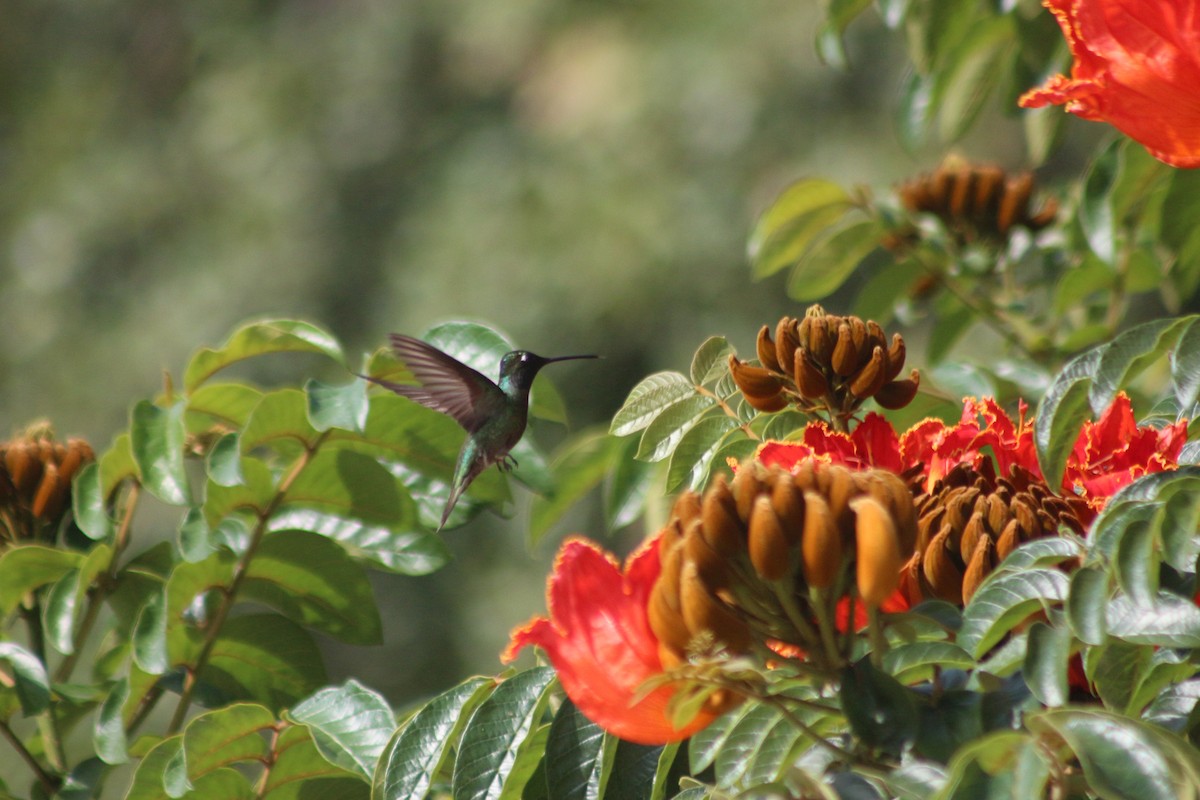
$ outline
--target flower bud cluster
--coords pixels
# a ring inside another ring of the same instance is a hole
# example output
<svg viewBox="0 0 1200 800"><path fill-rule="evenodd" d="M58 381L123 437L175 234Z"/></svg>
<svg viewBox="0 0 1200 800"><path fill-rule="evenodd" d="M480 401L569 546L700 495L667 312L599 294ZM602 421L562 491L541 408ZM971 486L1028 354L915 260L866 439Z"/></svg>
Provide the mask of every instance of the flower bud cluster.
<svg viewBox="0 0 1200 800"><path fill-rule="evenodd" d="M0 523L3 527L3 535L10 541L35 537L43 530L55 530L69 507L72 479L82 467L96 458L88 442L73 437L64 443L55 440L52 432L46 424L33 426L24 434L0 445Z"/></svg>
<svg viewBox="0 0 1200 800"><path fill-rule="evenodd" d="M940 218L950 230L966 240L981 238L1005 238L1013 226L1021 226L1036 232L1052 223L1057 213L1057 200L1047 198L1036 212L1031 208L1031 199L1034 188L1033 173L1024 172L1011 176L997 166L949 162L942 165L932 173L919 176L901 185L897 190L902 203L909 211L931 213Z"/></svg>
<svg viewBox="0 0 1200 800"><path fill-rule="evenodd" d="M911 402L919 387L919 373L914 368L908 378L898 379L906 357L905 343L899 333L894 334L889 343L882 328L873 321L865 321L858 317L829 315L820 305L812 305L801 320L784 316L776 326L774 340L768 325L760 330L756 345L759 367L730 356L730 367L733 379L750 405L761 412L780 411L793 401L803 412L827 411L839 416L849 415L867 399L873 397L880 406L889 409L899 409Z"/></svg>
<svg viewBox="0 0 1200 800"><path fill-rule="evenodd" d="M905 567L904 585L912 603L927 598L939 598L958 605L967 603L989 573L1019 545L1031 540L1056 535L1064 527L1078 534L1083 531L1077 509L1067 500L1053 494L1045 484L1025 470L1014 465L1007 478L998 478L987 470L981 471L960 463L938 482L929 493L917 498L918 530L916 551Z"/></svg>
<svg viewBox="0 0 1200 800"><path fill-rule="evenodd" d="M809 460L794 473L752 462L742 464L731 483L720 475L702 495L687 491L678 498L659 543L662 570L649 599L649 622L660 643L660 656L666 666L677 664L699 649L714 648L740 654L768 641L782 642L811 651L821 646L814 634L814 619L829 619L837 599L853 592L867 607L876 608L898 588L902 566L913 550L917 535L916 513L910 489L899 476L880 470L855 470Z"/></svg>

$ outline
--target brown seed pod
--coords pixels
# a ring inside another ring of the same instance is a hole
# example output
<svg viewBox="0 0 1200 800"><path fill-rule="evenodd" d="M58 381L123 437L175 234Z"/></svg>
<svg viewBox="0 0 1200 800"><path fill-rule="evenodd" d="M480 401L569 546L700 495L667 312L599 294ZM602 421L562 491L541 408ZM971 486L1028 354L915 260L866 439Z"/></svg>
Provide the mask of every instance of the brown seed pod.
<svg viewBox="0 0 1200 800"><path fill-rule="evenodd" d="M962 570L954 561L950 551L950 528L947 524L932 540L924 553L922 565L924 577L936 597L958 605L962 603Z"/></svg>
<svg viewBox="0 0 1200 800"><path fill-rule="evenodd" d="M672 516L679 519L685 525L693 519L699 518L701 514L701 500L700 495L693 491L685 490L678 495L672 507Z"/></svg>
<svg viewBox="0 0 1200 800"><path fill-rule="evenodd" d="M881 389L884 383L886 370L885 356L883 348L877 346L871 353L870 360L859 369L851 379L848 388L853 396L860 399L865 399L872 396Z"/></svg>
<svg viewBox="0 0 1200 800"><path fill-rule="evenodd" d="M49 520L56 518L62 513L61 503L65 497L69 484L62 482L59 477L57 467L53 461L44 464L42 479L34 495L30 508L34 516L40 519Z"/></svg>
<svg viewBox="0 0 1200 800"><path fill-rule="evenodd" d="M804 492L805 523L801 541L803 569L805 580L811 586L821 589L829 587L835 580L841 565L843 554L842 534L824 498L815 492Z"/></svg>
<svg viewBox="0 0 1200 800"><path fill-rule="evenodd" d="M782 393L783 383L779 377L766 368L752 366L738 360L736 356L730 355L729 364L732 377L748 403L757 410L770 413L781 410L787 405L787 397Z"/></svg>
<svg viewBox="0 0 1200 800"><path fill-rule="evenodd" d="M971 554L964 575L962 585L962 599L964 604L969 601L985 578L994 570L997 562L995 545L989 534L980 537Z"/></svg>
<svg viewBox="0 0 1200 800"><path fill-rule="evenodd" d="M892 339L891 343L887 350L887 355L888 369L886 377L886 381L890 382L895 379L902 369L906 358L906 346L903 337L898 333L894 333ZM915 369L912 373L916 373Z"/></svg>
<svg viewBox="0 0 1200 800"><path fill-rule="evenodd" d="M758 574L764 579L770 581L778 581L791 574L791 553L788 538L773 507L771 498L766 495L757 495L749 520L748 541L748 549L751 562Z"/></svg>
<svg viewBox="0 0 1200 800"><path fill-rule="evenodd" d="M876 401L883 409L896 410L906 407L914 398L919 388L919 371L913 368L908 379L894 380L883 384L873 396Z"/></svg>
<svg viewBox="0 0 1200 800"><path fill-rule="evenodd" d="M797 323L795 319L790 317L783 317L777 325L775 342L777 363L780 367L792 364L795 352L800 343L797 331ZM781 367L780 372L784 371Z"/></svg>
<svg viewBox="0 0 1200 800"><path fill-rule="evenodd" d="M771 340L770 329L768 325L763 325L759 332L756 343L756 352L761 365L765 368L778 372L783 372L780 364L777 360L775 343Z"/></svg>
<svg viewBox="0 0 1200 800"><path fill-rule="evenodd" d="M781 471L776 475L771 494L771 504L779 519L783 534L790 547L800 542L804 524L804 504L802 492L797 490L790 474Z"/></svg>
<svg viewBox="0 0 1200 800"><path fill-rule="evenodd" d="M9 443L5 453L5 463L14 487L18 494L27 497L40 483L43 463L37 456L36 447L24 440L17 440Z"/></svg>
<svg viewBox="0 0 1200 800"><path fill-rule="evenodd" d="M652 591L647 606L647 617L652 630L659 641L675 652L677 656L686 652L691 639L691 635L682 615L679 594L670 595L660 582Z"/></svg>
<svg viewBox="0 0 1200 800"><path fill-rule="evenodd" d="M833 350L829 360L830 365L836 374L843 377L848 377L857 370L859 361L859 354L855 344L850 324L844 321L836 327L836 339Z"/></svg>
<svg viewBox="0 0 1200 800"><path fill-rule="evenodd" d="M899 586L902 563L894 522L889 512L876 500L867 495L852 500L851 507L855 515L856 553L856 579L859 596L868 608L878 608Z"/></svg>
<svg viewBox="0 0 1200 800"><path fill-rule="evenodd" d="M836 326L830 329L831 320L823 316L811 316L809 334L807 345L809 351L819 364L825 364L829 362L835 347L834 340L837 330Z"/></svg>
<svg viewBox="0 0 1200 800"><path fill-rule="evenodd" d="M829 394L830 388L829 382L822 370L813 363L806 348L801 347L796 350L794 357L793 370L794 380L801 397L810 400L822 400Z"/></svg>
<svg viewBox="0 0 1200 800"><path fill-rule="evenodd" d="M724 557L731 558L745 550L745 535L743 526L736 514L736 504L723 474L719 474L702 499L702 528L704 537L712 549Z"/></svg>
<svg viewBox="0 0 1200 800"><path fill-rule="evenodd" d="M699 573L709 588L714 590L728 586L732 577L729 557L716 552L708 543L702 532L702 523L696 519L687 528L684 536L682 549L683 555L682 561L694 563Z"/></svg>
<svg viewBox="0 0 1200 800"><path fill-rule="evenodd" d="M734 498L737 515L742 520L749 520L756 497L768 489L763 480L764 470L761 464L753 461L742 465L737 470L731 483L731 492Z"/></svg>
<svg viewBox="0 0 1200 800"><path fill-rule="evenodd" d="M752 640L746 624L727 608L723 602L710 593L700 577L694 564L684 563L680 577L680 598L683 619L693 639L707 631L717 643L734 652L743 652L749 648Z"/></svg>
<svg viewBox="0 0 1200 800"><path fill-rule="evenodd" d="M998 561L1002 561L1023 542L1020 522L1016 519L1011 519L1005 527L996 543L996 553Z"/></svg>

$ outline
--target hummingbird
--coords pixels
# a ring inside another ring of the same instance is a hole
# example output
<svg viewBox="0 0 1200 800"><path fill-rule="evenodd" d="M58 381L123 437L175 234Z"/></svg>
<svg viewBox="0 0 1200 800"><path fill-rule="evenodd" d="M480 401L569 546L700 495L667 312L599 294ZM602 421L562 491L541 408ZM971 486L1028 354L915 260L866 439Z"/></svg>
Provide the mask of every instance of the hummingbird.
<svg viewBox="0 0 1200 800"><path fill-rule="evenodd" d="M392 349L418 381L419 385L397 383L364 375L366 379L454 419L467 431L467 437L459 453L453 475L451 489L438 529L443 528L460 496L482 471L494 463L505 472L518 465L509 452L520 440L527 425L529 392L537 373L547 364L566 360L599 358L595 355L578 355L547 358L525 350L507 351L500 360L498 383L435 347L417 338L393 332L389 338Z"/></svg>

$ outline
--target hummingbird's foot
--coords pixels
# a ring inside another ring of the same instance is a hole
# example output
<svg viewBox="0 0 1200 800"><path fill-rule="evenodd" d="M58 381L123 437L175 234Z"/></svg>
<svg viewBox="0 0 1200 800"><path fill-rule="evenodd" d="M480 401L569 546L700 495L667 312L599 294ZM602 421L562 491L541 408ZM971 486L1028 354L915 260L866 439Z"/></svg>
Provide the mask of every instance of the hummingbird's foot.
<svg viewBox="0 0 1200 800"><path fill-rule="evenodd" d="M505 472L510 472L519 465L518 461L510 455L506 454L498 463L499 468Z"/></svg>

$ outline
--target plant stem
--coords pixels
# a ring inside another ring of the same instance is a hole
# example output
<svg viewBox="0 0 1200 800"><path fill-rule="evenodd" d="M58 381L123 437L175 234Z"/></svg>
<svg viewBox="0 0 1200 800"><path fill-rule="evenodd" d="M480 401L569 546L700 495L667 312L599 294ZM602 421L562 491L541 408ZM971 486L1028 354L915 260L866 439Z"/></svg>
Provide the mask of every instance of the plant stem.
<svg viewBox="0 0 1200 800"><path fill-rule="evenodd" d="M251 562L266 531L269 520L282 502L292 484L311 461L314 455L327 437L329 432L323 432L311 445L307 445L288 473L282 478L275 493L265 507L257 512L257 521L245 551L234 568L231 581L222 591L222 600L206 632L204 641L194 663L187 667L179 702L166 731L167 736L175 734L182 726L198 683L200 674L206 666L225 622L234 604Z"/></svg>
<svg viewBox="0 0 1200 800"><path fill-rule="evenodd" d="M7 740L20 757L34 773L47 796L54 794L61 784L60 780L47 772L11 729L6 722L0 720L0 736Z"/></svg>
<svg viewBox="0 0 1200 800"><path fill-rule="evenodd" d="M719 396L715 393L701 386L694 386L698 394L709 397L715 400L718 405L726 415L738 422L738 426L752 439L757 441L761 438L750 428L749 423L743 422L734 410Z"/></svg>
<svg viewBox="0 0 1200 800"><path fill-rule="evenodd" d="M38 728L43 740L46 759L54 770L61 773L66 773L66 758L55 712L55 706L53 699L46 710L38 718ZM48 664L44 632L41 618L40 603L34 593L28 593L20 608L20 612L28 630L31 649L44 666Z"/></svg>

